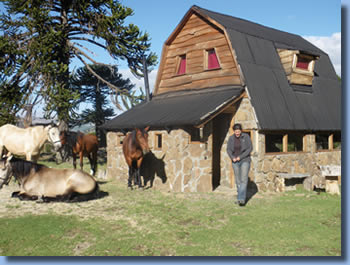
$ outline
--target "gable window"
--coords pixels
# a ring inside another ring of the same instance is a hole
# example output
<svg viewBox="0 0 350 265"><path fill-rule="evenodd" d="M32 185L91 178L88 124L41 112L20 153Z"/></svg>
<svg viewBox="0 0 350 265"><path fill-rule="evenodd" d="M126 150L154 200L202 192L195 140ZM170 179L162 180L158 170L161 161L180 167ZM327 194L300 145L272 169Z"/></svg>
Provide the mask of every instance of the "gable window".
<svg viewBox="0 0 350 265"><path fill-rule="evenodd" d="M207 70L216 69L220 68L220 64L215 50L214 48L212 49L206 50L206 68Z"/></svg>
<svg viewBox="0 0 350 265"><path fill-rule="evenodd" d="M186 73L186 56L185 54L180 56L179 55L178 60L177 75L182 75Z"/></svg>
<svg viewBox="0 0 350 265"><path fill-rule="evenodd" d="M310 64L312 61L312 59L311 58L304 55L297 54L299 55L297 55L296 68L297 68L309 71L313 70L308 68L311 66L310 65Z"/></svg>

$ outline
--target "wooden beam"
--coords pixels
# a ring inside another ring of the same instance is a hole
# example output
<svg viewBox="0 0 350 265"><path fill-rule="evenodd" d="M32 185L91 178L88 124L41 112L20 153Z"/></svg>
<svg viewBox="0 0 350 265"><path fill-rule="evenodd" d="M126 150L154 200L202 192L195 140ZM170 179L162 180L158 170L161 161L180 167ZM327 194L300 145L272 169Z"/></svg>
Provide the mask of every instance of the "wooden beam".
<svg viewBox="0 0 350 265"><path fill-rule="evenodd" d="M282 144L283 148L282 146L283 150L281 151L285 152L288 152L288 134L285 134L283 137Z"/></svg>

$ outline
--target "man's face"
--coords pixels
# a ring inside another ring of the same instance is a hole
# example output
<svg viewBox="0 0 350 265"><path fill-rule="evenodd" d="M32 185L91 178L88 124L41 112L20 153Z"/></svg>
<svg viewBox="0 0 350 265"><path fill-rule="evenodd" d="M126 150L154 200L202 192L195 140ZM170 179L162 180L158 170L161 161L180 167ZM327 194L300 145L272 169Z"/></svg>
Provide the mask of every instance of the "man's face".
<svg viewBox="0 0 350 265"><path fill-rule="evenodd" d="M234 131L234 135L238 138L239 138L241 134L241 130L237 129L235 130Z"/></svg>

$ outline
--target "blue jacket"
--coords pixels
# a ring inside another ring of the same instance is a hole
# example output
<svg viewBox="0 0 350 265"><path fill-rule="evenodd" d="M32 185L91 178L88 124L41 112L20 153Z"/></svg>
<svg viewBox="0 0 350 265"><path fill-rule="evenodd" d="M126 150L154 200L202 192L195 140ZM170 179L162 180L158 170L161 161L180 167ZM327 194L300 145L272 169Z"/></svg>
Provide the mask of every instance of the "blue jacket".
<svg viewBox="0 0 350 265"><path fill-rule="evenodd" d="M242 133L240 137L241 147L241 151L239 155L240 159L240 161L251 161L250 154L252 150L252 145L251 140L248 134L246 133ZM231 135L233 136L230 136L227 145L227 152L232 162L232 160L234 157L234 143L235 135Z"/></svg>

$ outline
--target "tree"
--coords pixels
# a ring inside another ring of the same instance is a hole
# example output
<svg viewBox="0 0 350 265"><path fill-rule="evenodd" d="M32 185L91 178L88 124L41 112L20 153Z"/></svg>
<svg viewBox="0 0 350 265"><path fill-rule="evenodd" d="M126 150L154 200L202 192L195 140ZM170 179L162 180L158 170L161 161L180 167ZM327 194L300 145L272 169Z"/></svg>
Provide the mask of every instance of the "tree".
<svg viewBox="0 0 350 265"><path fill-rule="evenodd" d="M107 119L115 115L114 110L108 106L108 98L110 95L113 99L117 96L115 91L111 90L106 83L103 82L89 71L87 67L81 67L73 75L71 79L71 84L80 94L80 98L79 103L88 103L92 104L92 108L84 109L76 124L77 125L88 123L93 123L95 126L95 132L99 139L101 145L105 146L105 137L102 131L98 127L102 125ZM121 74L118 71L117 65L109 67L101 65L89 65L90 70L91 69L102 78L120 89L119 93L129 94L134 86L129 79L123 79Z"/></svg>
<svg viewBox="0 0 350 265"><path fill-rule="evenodd" d="M92 52L87 48L90 46L103 48L112 58L126 60L130 69L135 75L142 76L142 57L147 54L147 65L155 65L157 59L154 53L149 52L150 45L148 33L144 33L134 24L125 25L125 19L133 14L132 9L125 7L115 0L50 0L46 1L28 0L1 0L6 8L6 13L1 15L0 20L0 48L7 40L15 46L16 54L22 54L18 67L13 68L13 74L7 75L9 84L19 80L29 94L35 90L46 99L46 110L48 114L56 112L60 120L68 122L71 110L74 106L74 102L79 96L77 92L72 90L69 84L69 65L73 58L79 59L91 73L118 93L120 89L101 77L90 67L89 63L103 65L92 57ZM6 56L10 55L5 50Z"/></svg>

